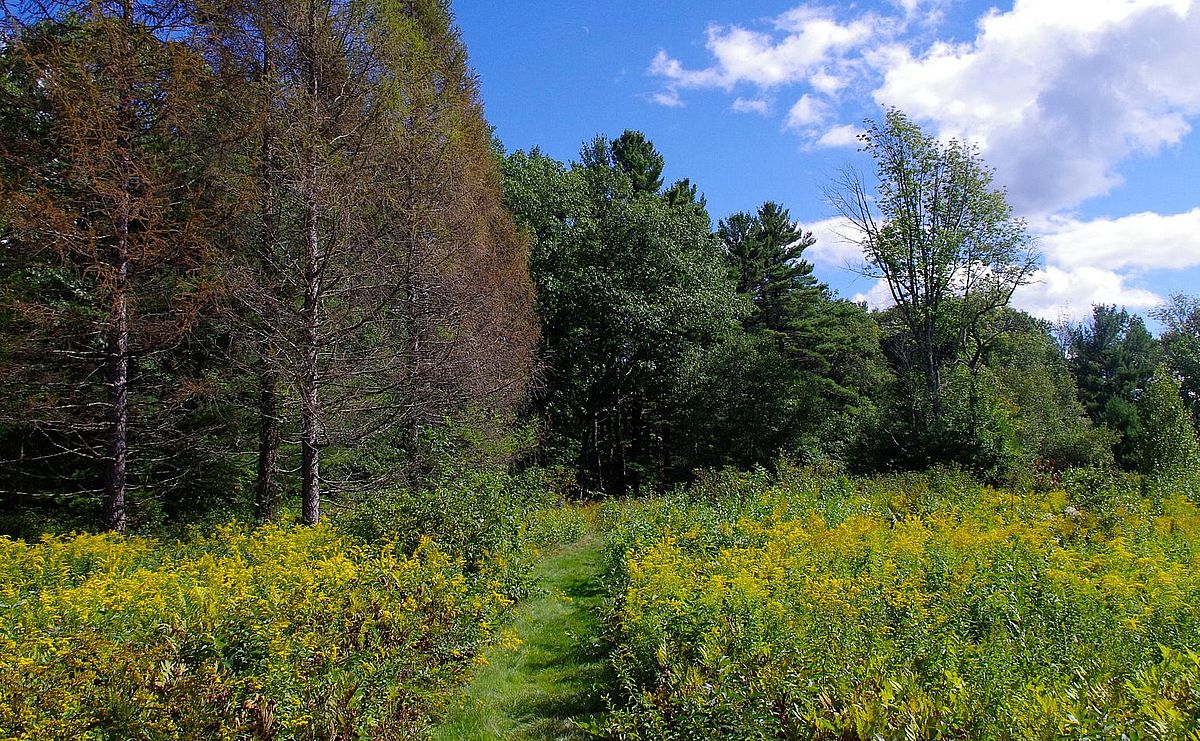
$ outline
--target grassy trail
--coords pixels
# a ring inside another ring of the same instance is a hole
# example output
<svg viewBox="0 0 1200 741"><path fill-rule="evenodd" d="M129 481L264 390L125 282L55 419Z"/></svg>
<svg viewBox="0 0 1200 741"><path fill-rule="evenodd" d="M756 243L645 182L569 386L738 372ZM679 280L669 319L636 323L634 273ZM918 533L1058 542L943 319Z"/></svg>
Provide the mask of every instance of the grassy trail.
<svg viewBox="0 0 1200 741"><path fill-rule="evenodd" d="M543 558L536 574L543 592L519 605L512 626L522 642L517 648L500 648L489 655L490 664L482 669L469 686L462 701L433 736L439 740L528 739L537 740L585 738L571 720L586 720L603 709L601 694L610 684L603 645L599 641L599 621L596 610L603 598L599 581L602 569L601 538L594 530L575 543L550 552Z"/></svg>

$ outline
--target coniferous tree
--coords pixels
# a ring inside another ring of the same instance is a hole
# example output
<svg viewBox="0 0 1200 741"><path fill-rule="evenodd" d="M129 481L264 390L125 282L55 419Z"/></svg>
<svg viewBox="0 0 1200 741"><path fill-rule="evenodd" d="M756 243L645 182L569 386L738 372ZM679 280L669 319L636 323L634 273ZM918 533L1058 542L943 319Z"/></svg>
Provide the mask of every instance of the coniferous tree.
<svg viewBox="0 0 1200 741"><path fill-rule="evenodd" d="M736 429L718 424L717 440L739 437L752 442L753 456L738 463L769 465L781 451L794 455L824 455L843 448L855 435L856 420L870 404L865 397L869 381L878 381L882 366L875 325L861 308L833 298L828 288L814 277L812 264L803 259L803 252L816 240L791 220L788 210L768 201L754 213L737 213L722 221L717 233L723 244L726 261L739 293L751 300L752 307L742 324L755 341L737 340L731 356L715 355L713 361L739 364L740 369L712 367L696 398L697 417L741 419ZM740 379L759 390L753 406L734 399L750 389L729 393ZM717 411L724 403L745 406L739 411ZM701 445L721 445L714 441Z"/></svg>
<svg viewBox="0 0 1200 741"><path fill-rule="evenodd" d="M1122 436L1115 449L1117 461L1125 465L1132 464L1133 442L1142 426L1136 403L1160 360L1161 350L1140 317L1111 305L1096 305L1089 320L1063 328L1063 340L1084 408L1095 424L1102 424Z"/></svg>
<svg viewBox="0 0 1200 741"><path fill-rule="evenodd" d="M318 519L322 482L356 490L382 484L381 477L414 474L424 429L451 416L506 414L522 396L532 368L533 319L524 245L501 206L496 164L474 84L445 2L298 2L234 5L239 23L211 27L212 58L228 64L230 77L245 77L253 104L245 147L254 173L244 180L249 202L261 205L241 231L243 331L253 337L261 374L259 500L265 502L278 416L296 420L305 522ZM290 377L300 402L295 410L272 412L281 373ZM322 471L321 450L332 450L339 462L336 472ZM346 456L343 452L368 444L371 456Z"/></svg>
<svg viewBox="0 0 1200 741"><path fill-rule="evenodd" d="M37 112L35 127L5 127L2 224L25 275L12 282L12 328L21 334L20 376L31 384L15 394L25 400L17 425L47 445L31 456L19 451L17 469L30 462L99 460L103 471L99 487L84 476L78 494L98 487L103 493L105 527L126 531L128 496L132 476L144 474L153 440L164 440L173 414L190 394L175 378L157 386L153 364L193 326L197 308L207 293L204 276L208 253L204 200L207 178L201 154L211 123L210 76L200 57L185 43L190 20L183 6L169 2L117 0L103 3L32 3L16 12L4 48L8 77L6 108ZM37 283L56 286L49 294L38 290Z"/></svg>
<svg viewBox="0 0 1200 741"><path fill-rule="evenodd" d="M642 132L627 130L611 143L611 161L629 177L633 188L636 192L658 193L663 187L662 173L664 166L664 158Z"/></svg>
<svg viewBox="0 0 1200 741"><path fill-rule="evenodd" d="M542 322L544 386L532 405L546 427L546 456L575 468L582 486L619 494L658 481L678 467L673 457L682 453L669 437L680 412L675 393L692 361L731 328L738 306L704 210L669 204L656 193L661 184L648 183L637 168L626 169L632 142L639 142L639 151L654 151L643 135L627 132L620 157L617 144L598 139L583 147L580 163L568 168L537 153L510 155L505 164L506 202L534 237L531 269L538 286L538 308Z"/></svg>
<svg viewBox="0 0 1200 741"><path fill-rule="evenodd" d="M804 232L790 218L788 211L774 202L765 202L754 215L738 213L721 222L718 228L718 235L724 244L726 257L740 293L750 296L756 309L743 321L748 329L765 331L776 336L786 345L788 337L802 332L806 316L811 317L817 304L828 297L827 292L812 274L813 265L802 258L803 251L816 243L811 232Z"/></svg>

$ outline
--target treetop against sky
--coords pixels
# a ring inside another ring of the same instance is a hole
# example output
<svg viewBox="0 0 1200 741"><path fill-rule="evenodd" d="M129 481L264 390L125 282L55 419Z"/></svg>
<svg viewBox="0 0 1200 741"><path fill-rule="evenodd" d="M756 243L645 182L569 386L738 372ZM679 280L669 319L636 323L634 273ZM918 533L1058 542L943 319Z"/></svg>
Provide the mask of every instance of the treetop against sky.
<svg viewBox="0 0 1200 741"><path fill-rule="evenodd" d="M1019 215L1028 220L1045 258L1036 282L1017 293L1018 306L1049 319L1084 316L1092 303L1118 303L1143 313L1169 294L1200 286L1200 137L1192 130L1200 116L1200 75L1195 74L1195 50L1200 47L1200 0L883 0L822 4L775 0L581 3L460 0L453 7L481 82L489 119L509 149L537 147L560 159L575 159L580 143L598 133L615 136L627 128L642 129L666 157L665 180L688 177L706 194L714 220L770 199L784 203L820 240L805 255L816 262L818 274L845 295L882 304L887 290L845 268L859 263L858 248L839 237L839 223L821 192L846 164L870 171L857 138L865 118L881 119L885 106L899 107L931 133L977 142Z"/></svg>

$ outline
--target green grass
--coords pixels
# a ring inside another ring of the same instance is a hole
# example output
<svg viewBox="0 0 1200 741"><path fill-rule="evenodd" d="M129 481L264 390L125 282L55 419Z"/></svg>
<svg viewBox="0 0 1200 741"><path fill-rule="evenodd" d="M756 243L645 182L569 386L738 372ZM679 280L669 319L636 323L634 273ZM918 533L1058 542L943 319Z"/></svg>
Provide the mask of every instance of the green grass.
<svg viewBox="0 0 1200 741"><path fill-rule="evenodd" d="M515 648L500 648L489 655L490 663L479 671L460 701L432 737L443 740L470 741L474 739L575 739L587 737L573 722L591 719L604 709L603 692L612 685L606 660L606 648L600 641L600 619L596 611L604 597L599 578L603 568L602 539L592 530L577 542L547 553L537 571L541 593L518 606L511 628L523 642Z"/></svg>

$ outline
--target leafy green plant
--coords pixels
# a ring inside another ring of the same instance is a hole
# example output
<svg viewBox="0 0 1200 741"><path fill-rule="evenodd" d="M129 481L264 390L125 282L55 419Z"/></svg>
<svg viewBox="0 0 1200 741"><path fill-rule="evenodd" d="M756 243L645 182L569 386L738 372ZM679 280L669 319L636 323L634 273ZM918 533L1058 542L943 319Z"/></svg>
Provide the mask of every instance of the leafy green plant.
<svg viewBox="0 0 1200 741"><path fill-rule="evenodd" d="M1200 508L1178 493L1146 500L1137 477L1081 471L1063 492L994 491L954 471L859 481L792 470L778 478L725 475L663 500L609 509L612 610L609 616L620 694L604 732L612 738L843 739L910 738L1035 739L1081 738L1186 738L1197 727L1196 681L1200 636Z"/></svg>
<svg viewBox="0 0 1200 741"><path fill-rule="evenodd" d="M458 561L424 539L411 555L394 543L358 544L328 525L299 529L269 526L254 531L234 523L187 544L91 535L48 537L34 545L0 538L0 725L6 738L404 739L423 732L493 639L490 625L506 604L494 584L468 578Z"/></svg>

